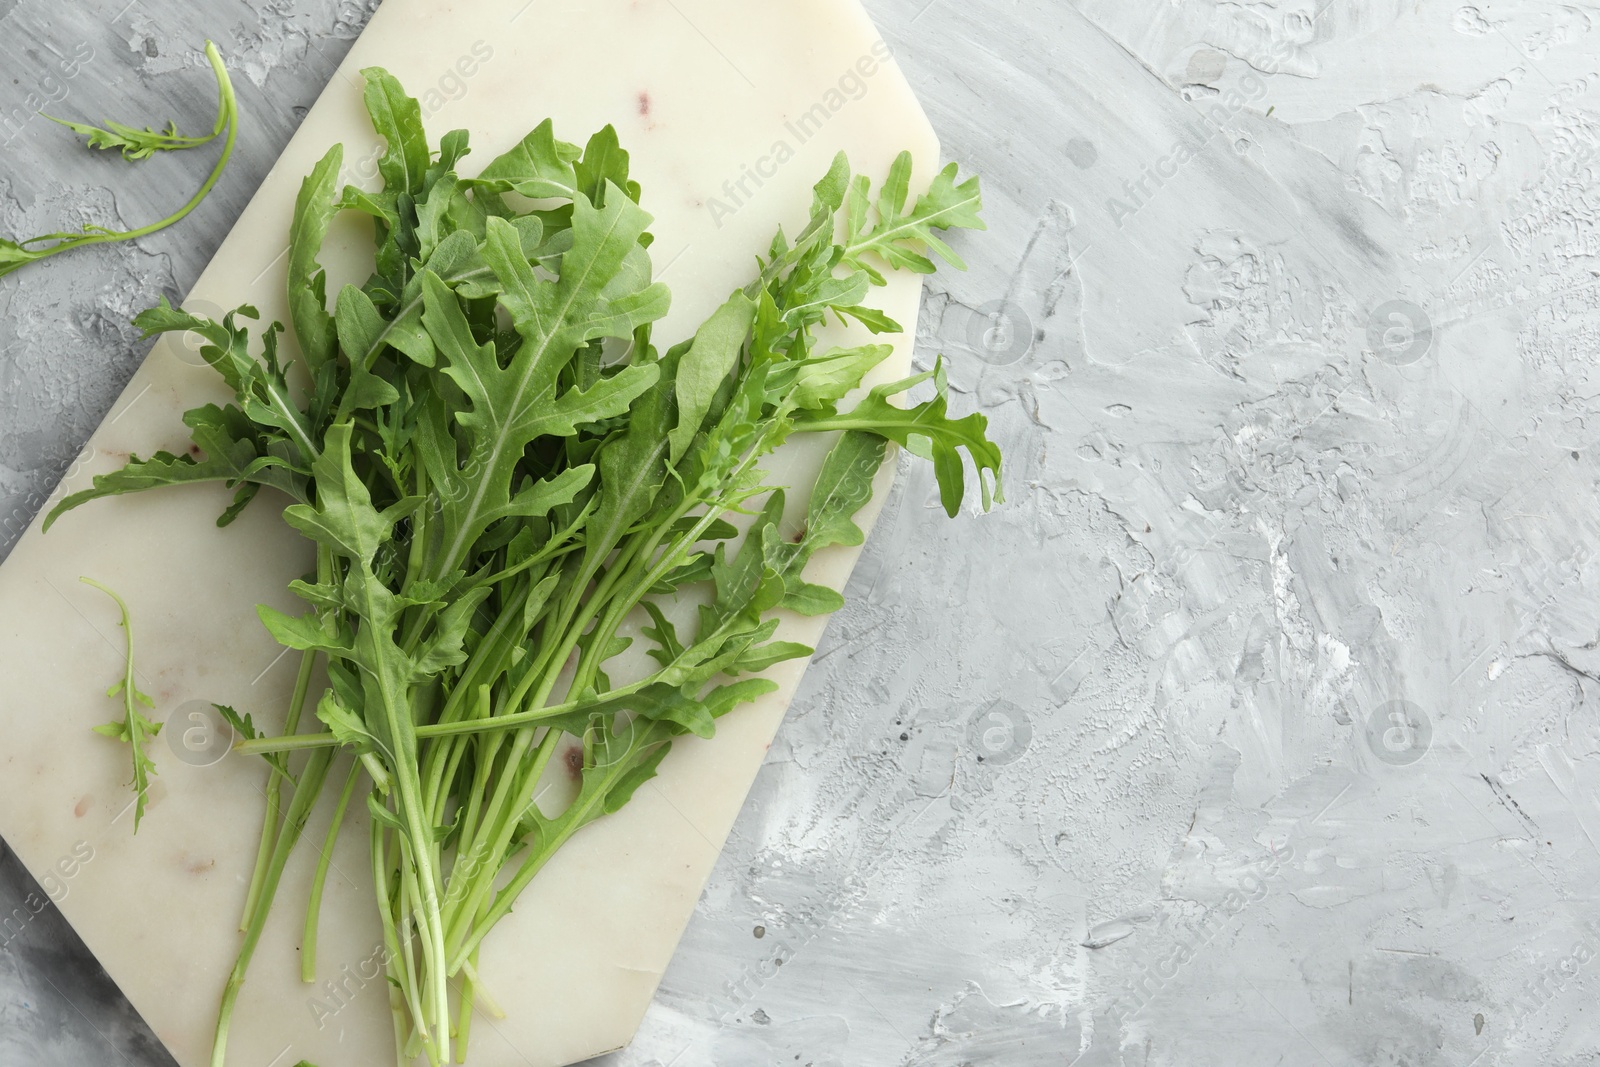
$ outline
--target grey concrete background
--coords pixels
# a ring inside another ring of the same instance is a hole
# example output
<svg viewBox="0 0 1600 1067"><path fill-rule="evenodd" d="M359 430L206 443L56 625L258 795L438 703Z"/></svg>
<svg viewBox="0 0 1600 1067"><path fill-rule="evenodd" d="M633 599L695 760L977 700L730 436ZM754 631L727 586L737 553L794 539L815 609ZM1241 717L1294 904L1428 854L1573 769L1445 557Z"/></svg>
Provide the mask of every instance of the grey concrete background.
<svg viewBox="0 0 1600 1067"><path fill-rule="evenodd" d="M943 520L927 469L908 465L637 1041L603 1067L733 1064L1157 1067L1596 1065L1600 778L1600 373L1600 194L1600 15L1593 4L1440 0L871 0L869 6L932 116L949 157L984 175L991 231L959 242L972 270L929 282L918 356L949 355L960 406L985 410L1008 453L1008 504L992 516ZM54 109L91 117L148 108L199 125L212 114L198 47L214 36L235 68L250 131L219 190L186 224L135 244L71 255L0 282L0 513L11 531L30 516L144 354L126 319L160 293L187 289L370 11L331 0L55 4L0 0L0 117L37 92L66 93ZM0 956L0 1065L165 1063L49 912ZM194 160L157 160L134 175L38 120L1 132L0 232L155 218L193 178ZM23 900L25 875L0 866L0 911ZM81 43L95 52L71 79L44 80Z"/></svg>

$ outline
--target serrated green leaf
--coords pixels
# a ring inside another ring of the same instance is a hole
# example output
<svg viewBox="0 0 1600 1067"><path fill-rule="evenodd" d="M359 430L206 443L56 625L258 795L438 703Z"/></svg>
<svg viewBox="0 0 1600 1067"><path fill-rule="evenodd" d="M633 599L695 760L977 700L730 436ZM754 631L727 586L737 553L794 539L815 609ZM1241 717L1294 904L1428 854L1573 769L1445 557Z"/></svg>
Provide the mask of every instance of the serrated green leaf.
<svg viewBox="0 0 1600 1067"><path fill-rule="evenodd" d="M132 779L130 784L134 791L134 834L138 831L147 805L150 775L156 773L154 764L146 749L147 742L159 734L162 725L149 720L139 709L139 705L154 708L152 699L137 688L133 623L128 606L121 596L106 586L90 578L81 577L80 581L99 590L113 601L119 613L118 625L123 629L125 639L123 672L122 679L108 690L108 696L120 695L123 707L123 717L120 721L93 727L95 732L128 744L132 762Z"/></svg>
<svg viewBox="0 0 1600 1067"><path fill-rule="evenodd" d="M979 182L975 175L964 182L957 182L958 166L952 162L940 171L926 194L919 196L910 210L906 210L911 162L909 153L901 153L892 165L877 202L877 221L868 224L865 184L859 184L852 190L848 240L843 261L866 272L881 284L882 275L861 256L873 252L894 268L932 274L934 265L924 252L931 251L958 269L965 269L965 263L932 231L954 228L985 229L980 215L982 200Z"/></svg>
<svg viewBox="0 0 1600 1067"><path fill-rule="evenodd" d="M966 489L961 453L964 449L977 471L983 508L1002 500L1000 449L986 436L987 418L978 412L959 419L949 419L940 363L935 370L875 388L849 414L806 417L796 422L802 429L864 431L916 450L920 440L933 457L943 505L950 516L957 514ZM939 379L935 398L908 409L894 406L888 399L931 378Z"/></svg>

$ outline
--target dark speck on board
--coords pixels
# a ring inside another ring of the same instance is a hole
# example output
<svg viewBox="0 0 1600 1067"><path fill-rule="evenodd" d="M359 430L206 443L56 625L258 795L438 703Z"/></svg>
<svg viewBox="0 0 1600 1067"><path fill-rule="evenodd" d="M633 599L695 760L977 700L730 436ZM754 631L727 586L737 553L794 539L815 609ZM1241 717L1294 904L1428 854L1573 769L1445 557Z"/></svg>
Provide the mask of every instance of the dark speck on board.
<svg viewBox="0 0 1600 1067"><path fill-rule="evenodd" d="M641 91L638 95L638 113L642 116L649 116L651 107L651 100L648 91Z"/></svg>

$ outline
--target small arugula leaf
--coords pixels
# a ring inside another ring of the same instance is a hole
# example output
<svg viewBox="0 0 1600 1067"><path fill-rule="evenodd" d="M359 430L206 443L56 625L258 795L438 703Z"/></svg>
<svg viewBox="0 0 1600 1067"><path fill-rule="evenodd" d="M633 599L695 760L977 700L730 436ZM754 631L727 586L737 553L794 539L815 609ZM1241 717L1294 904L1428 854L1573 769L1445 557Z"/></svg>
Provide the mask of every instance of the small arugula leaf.
<svg viewBox="0 0 1600 1067"><path fill-rule="evenodd" d="M44 117L65 127L86 138L87 147L100 150L119 150L125 160L137 161L149 158L159 151L181 150L205 144L214 138L216 134L192 137L179 134L175 122L169 122L165 129L157 130L150 127L136 128L111 120L105 120L104 128L40 113Z"/></svg>
<svg viewBox="0 0 1600 1067"><path fill-rule="evenodd" d="M133 772L131 784L135 794L134 834L136 834L146 808L150 775L157 772L146 750L147 741L159 734L162 724L153 722L144 715L140 707L155 708L152 699L137 688L134 652L134 631L128 606L121 596L106 586L90 578L81 577L80 581L101 591L113 600L119 612L119 623L125 634L124 676L107 690L108 697L122 696L123 716L121 720L93 728L96 732L129 744L131 753Z"/></svg>
<svg viewBox="0 0 1600 1067"><path fill-rule="evenodd" d="M87 146L93 149L120 151L125 160L137 161L149 158L159 151L179 151L204 145L216 139L226 128L232 110L225 72L213 46L208 41L206 50L219 82L219 105L211 133L201 135L185 135L179 133L175 122L169 121L165 129L157 130L147 126L139 128L108 119L102 128L49 115L42 116L66 127L87 139Z"/></svg>
<svg viewBox="0 0 1600 1067"><path fill-rule="evenodd" d="M492 590L487 586L480 586L470 590L452 602L440 613L436 629L428 642L413 658L412 668L414 679L431 678L447 668L456 666L465 661L467 654L463 647L467 637L473 614Z"/></svg>
<svg viewBox="0 0 1600 1067"><path fill-rule="evenodd" d="M687 585L713 580L712 566L714 558L710 553L700 552L690 556L689 560L665 574L649 591L652 595L662 595L672 593Z"/></svg>
<svg viewBox="0 0 1600 1067"><path fill-rule="evenodd" d="M808 505L800 547L806 555L833 545L859 546L864 540L864 535L852 518L871 497L873 480L882 464L885 448L883 441L866 434L843 434L826 457L813 488Z"/></svg>
<svg viewBox="0 0 1600 1067"><path fill-rule="evenodd" d="M209 343L201 347L201 355L238 395L247 392L259 368L249 353L249 333L235 322L239 318L258 319L260 314L252 305L243 305L226 314L220 323L173 306L163 295L157 305L138 314L133 321L141 331L144 339L168 332L193 332Z"/></svg>
<svg viewBox="0 0 1600 1067"><path fill-rule="evenodd" d="M64 513L90 500L140 491L161 486L210 481L237 481L255 455L248 442L236 442L232 450L198 461L190 454L176 455L163 451L143 460L133 454L125 467L94 477L92 487L66 496L51 510L44 523L45 531Z"/></svg>
<svg viewBox="0 0 1600 1067"><path fill-rule="evenodd" d="M684 646L673 623L667 619L661 609L655 602L646 600L642 604L654 623L653 627L644 627L641 631L644 636L656 642L657 648L648 650L648 654L666 667L684 653Z"/></svg>
<svg viewBox="0 0 1600 1067"><path fill-rule="evenodd" d="M326 726L341 746L354 752L377 787L376 793L387 792L391 780L381 757L388 754L379 738L370 731L357 713L344 703L334 691L328 690L322 697L316 707L316 716ZM380 822L403 831L396 816L378 803L376 795L368 794L369 812Z"/></svg>
<svg viewBox="0 0 1600 1067"><path fill-rule="evenodd" d="M832 310L841 315L854 319L864 325L874 334L895 333L903 333L903 327L880 310L865 306L855 306L835 305Z"/></svg>
<svg viewBox="0 0 1600 1067"><path fill-rule="evenodd" d="M776 530L784 511L786 494L780 489L772 492L733 558L729 561L723 545L717 547L712 568L717 595L713 610L719 621L743 611L758 597L770 571L764 552L764 530Z"/></svg>
<svg viewBox="0 0 1600 1067"><path fill-rule="evenodd" d="M505 505L482 512L482 521L489 523L508 517L536 519L547 515L557 508L570 503L593 481L596 469L592 463L568 468L555 476L530 484L518 492Z"/></svg>
<svg viewBox="0 0 1600 1067"><path fill-rule="evenodd" d="M678 412L677 422L669 434L669 463L676 465L701 427L718 393L738 362L746 338L754 321L755 303L741 292L734 294L697 329L692 343L679 361L675 379L675 393Z"/></svg>
<svg viewBox="0 0 1600 1067"><path fill-rule="evenodd" d="M816 409L832 404L860 385L865 375L892 353L892 346L879 344L832 350L823 356L805 360L798 364L793 381L793 399L796 406L803 409Z"/></svg>
<svg viewBox="0 0 1600 1067"><path fill-rule="evenodd" d="M935 266L925 253L929 250L960 270L966 268L960 257L932 232L936 229L963 228L986 229L979 214L983 203L977 177L957 183L957 164L951 163L937 174L928 192L916 198L911 210L906 209L912 158L903 151L894 162L877 200L877 220L868 223L868 185L859 175L850 188L848 217L850 231L843 261L868 273L880 285L883 277L861 257L866 253L875 253L892 267L933 274Z"/></svg>
<svg viewBox="0 0 1600 1067"><path fill-rule="evenodd" d="M47 531L60 515L94 499L172 485L219 481L236 490L234 503L217 519L217 526L228 526L261 485L277 488L296 500L304 501L304 476L265 453L253 425L236 406L220 407L208 404L185 413L182 420L189 426L198 454L158 452L146 460L134 455L123 468L94 476L91 487L63 498L46 517L43 528Z"/></svg>
<svg viewBox="0 0 1600 1067"><path fill-rule="evenodd" d="M346 659L354 657L355 649L348 636L328 633L316 615L290 616L267 605L257 605L257 614L266 629L278 643L290 649L323 652L338 658ZM311 591L302 587L302 591ZM341 596L340 603L345 603Z"/></svg>
<svg viewBox="0 0 1600 1067"><path fill-rule="evenodd" d="M665 430L671 412L665 389L654 389L646 393L631 409L626 431L606 443L599 452L601 483L597 507L587 526L585 541L585 575L593 575L627 531L652 508L666 481L668 441Z"/></svg>
<svg viewBox="0 0 1600 1067"><path fill-rule="evenodd" d="M702 702L714 719L722 717L741 704L750 702L780 689L778 684L769 679L749 679L717 686L701 697Z"/></svg>
<svg viewBox="0 0 1600 1067"><path fill-rule="evenodd" d="M350 462L352 427L346 423L330 427L325 442L327 446L314 467L317 489L317 499L315 505L297 504L284 509L284 520L315 541L364 566L370 565L399 517L395 511L378 512L373 506L369 489L357 474Z"/></svg>
<svg viewBox="0 0 1600 1067"><path fill-rule="evenodd" d="M607 739L607 743L601 746L606 754L603 762L597 762L595 769L601 774L602 806L593 812L591 818L613 813L627 804L640 786L655 777L661 763L669 752L672 724L662 724L641 717L632 721L616 737Z"/></svg>
<svg viewBox="0 0 1600 1067"><path fill-rule="evenodd" d="M579 161L575 164L574 171L578 192L598 207L603 207L608 185L615 185L637 204L640 197L640 184L629 179L630 155L621 148L615 128L608 124L590 138Z"/></svg>
<svg viewBox="0 0 1600 1067"><path fill-rule="evenodd" d="M771 641L744 649L727 669L730 673L749 672L759 672L777 663L792 659L810 656L815 650L811 647L797 642Z"/></svg>
<svg viewBox="0 0 1600 1067"><path fill-rule="evenodd" d="M193 332L206 341L199 353L234 391L240 407L254 422L286 436L299 466L308 466L319 452L312 439L308 415L295 404L284 367L276 359L276 337L282 325L275 323L263 332L263 361L258 362L249 352L249 332L237 323L238 317L258 318L256 309L246 304L226 314L220 323L172 307L163 296L156 307L142 312L133 320L146 337L169 332Z"/></svg>
<svg viewBox="0 0 1600 1067"><path fill-rule="evenodd" d="M841 609L845 603L843 596L832 588L818 584L795 580L786 583L785 595L779 606L804 616L815 616L829 614Z"/></svg>
<svg viewBox="0 0 1600 1067"><path fill-rule="evenodd" d="M437 183L446 176L455 172L457 163L470 153L470 133L463 128L447 132L441 137L439 153L439 158L430 165L424 179L424 198L429 197Z"/></svg>

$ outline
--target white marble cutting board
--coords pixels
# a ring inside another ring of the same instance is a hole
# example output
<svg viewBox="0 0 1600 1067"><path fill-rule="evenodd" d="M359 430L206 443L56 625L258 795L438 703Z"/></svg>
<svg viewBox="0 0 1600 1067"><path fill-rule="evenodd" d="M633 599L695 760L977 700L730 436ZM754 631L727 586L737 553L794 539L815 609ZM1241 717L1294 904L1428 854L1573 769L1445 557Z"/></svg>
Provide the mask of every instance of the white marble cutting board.
<svg viewBox="0 0 1600 1067"><path fill-rule="evenodd" d="M282 294L286 230L299 181L332 142L343 141L349 181L369 184L375 141L360 104L360 67L385 65L422 101L431 139L456 126L470 129L475 150L461 168L470 174L548 115L562 138L580 142L607 121L616 124L654 217L656 272L673 290L673 311L655 333L662 346L683 336L744 279L778 223L797 227L809 203L809 188L839 148L876 180L902 147L915 153L919 187L930 179L938 143L910 91L856 0L533 0L386 0L194 288L188 306L207 312L249 301L268 319L287 319ZM87 574L119 590L134 610L141 684L163 720L191 702L228 702L271 724L280 720L295 670L256 621L257 602L299 611L284 587L310 559L265 492L230 529L214 528L224 492L191 487L90 504L41 535L35 523L0 569L0 834L57 897L66 916L183 1067L207 1063L217 1000L238 946L237 925L258 836L265 776L259 762L231 755L208 767L183 760L165 736L152 746L159 773L141 832L133 837L126 750L89 730L119 711L103 690L119 676L122 639L111 602L77 580ZM656 779L623 810L582 831L545 870L484 948L483 976L508 1015L474 1022L471 1064L557 1067L625 1045L637 1028L805 666L794 662L775 669L781 691L723 720L715 741L680 740ZM229 1064L283 1067L307 1058L321 1067L364 1067L393 1060L385 983L362 978L381 942L372 904L364 819L352 819L336 851L322 925L321 986L300 983L297 951L312 848L327 823L323 811L290 869L235 1018ZM134 453L186 446L180 412L219 393L214 375L177 337L158 343L57 493L73 491ZM873 298L910 330L916 319L921 279L899 275ZM846 549L816 561L814 578L842 587L857 553ZM899 376L910 362L908 337L877 377ZM788 636L816 643L820 623L791 619ZM789 456L796 477L815 471L815 453ZM353 269L335 250L325 257L336 282Z"/></svg>

